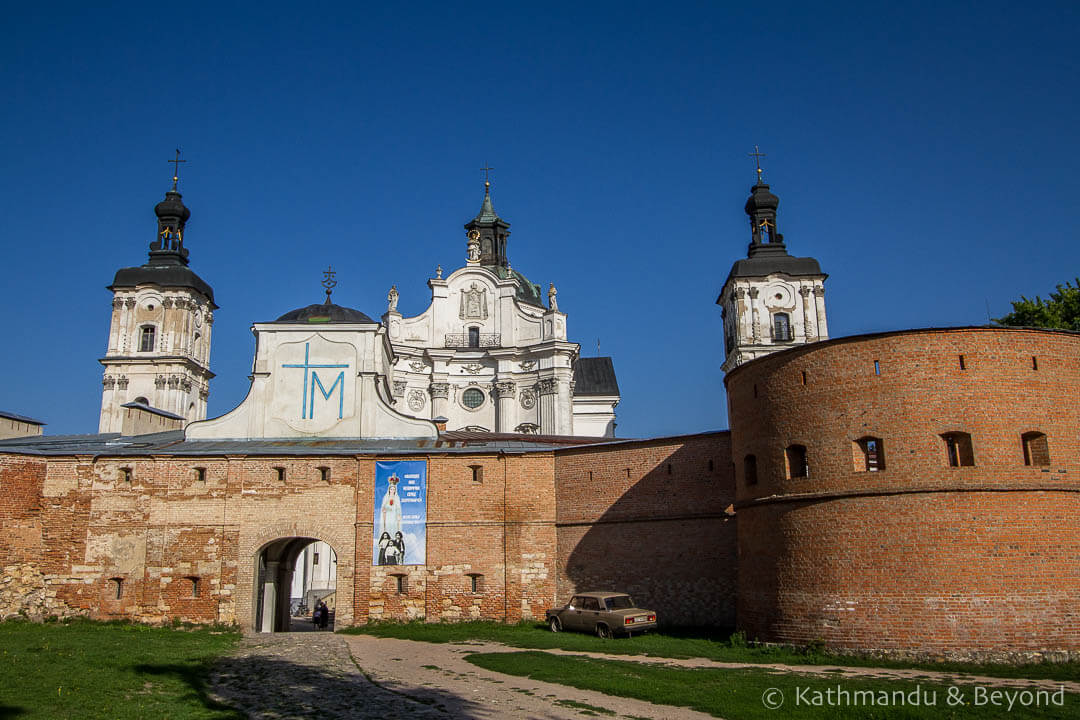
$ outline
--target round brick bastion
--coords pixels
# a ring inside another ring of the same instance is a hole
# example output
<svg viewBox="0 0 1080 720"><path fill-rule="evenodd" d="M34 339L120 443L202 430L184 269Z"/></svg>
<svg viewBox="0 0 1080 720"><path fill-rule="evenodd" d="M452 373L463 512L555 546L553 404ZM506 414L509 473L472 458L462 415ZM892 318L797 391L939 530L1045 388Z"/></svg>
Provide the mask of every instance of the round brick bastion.
<svg viewBox="0 0 1080 720"><path fill-rule="evenodd" d="M735 368L726 378L735 476L738 543L737 625L750 639L801 644L822 642L835 648L926 656L1011 657L1076 654L1080 647L1080 334L1046 330L982 327L899 331L834 339L776 353Z"/></svg>

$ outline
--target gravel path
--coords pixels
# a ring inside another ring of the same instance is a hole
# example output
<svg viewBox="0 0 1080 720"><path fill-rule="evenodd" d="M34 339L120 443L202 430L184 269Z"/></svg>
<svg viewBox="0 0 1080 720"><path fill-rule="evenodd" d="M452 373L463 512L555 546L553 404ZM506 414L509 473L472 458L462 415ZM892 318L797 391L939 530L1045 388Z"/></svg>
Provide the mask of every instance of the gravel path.
<svg viewBox="0 0 1080 720"><path fill-rule="evenodd" d="M698 720L712 717L686 709L659 705L505 675L482 669L467 663L462 657L470 652L515 650L501 645L473 644L434 644L366 636L348 636L329 633L277 633L245 636L237 651L217 664L211 678L211 697L259 720L294 718L317 718L321 720L393 720L399 718L473 718L487 720L580 720L598 715L587 708L604 708L604 717L669 720Z"/></svg>
<svg viewBox="0 0 1080 720"><path fill-rule="evenodd" d="M246 635L236 652L219 662L211 678L211 696L253 718L271 720L294 718L392 720L398 718L474 718L486 720L576 720L598 716L627 719L691 720L712 717L684 708L658 705L489 671L467 663L463 656L476 652L513 652L521 649L490 643L437 644L360 635L302 632ZM761 665L716 662L702 659L674 659L547 650L551 653L665 664L682 667L753 668L784 674L797 673L835 678L870 677L899 680L1056 689L1062 686L1070 693L1080 692L1080 683L1049 680L1003 679L919 670L825 666Z"/></svg>

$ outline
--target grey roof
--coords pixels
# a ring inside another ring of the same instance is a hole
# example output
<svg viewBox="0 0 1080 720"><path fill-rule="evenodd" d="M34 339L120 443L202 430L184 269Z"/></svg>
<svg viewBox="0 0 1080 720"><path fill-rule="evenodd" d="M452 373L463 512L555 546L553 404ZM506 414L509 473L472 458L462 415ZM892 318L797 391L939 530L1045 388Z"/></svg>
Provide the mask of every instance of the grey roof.
<svg viewBox="0 0 1080 720"><path fill-rule="evenodd" d="M532 282L516 269L508 268L498 265L484 265L483 267L502 279L512 278L517 280L518 284L515 295L519 301L545 309L540 286Z"/></svg>
<svg viewBox="0 0 1080 720"><path fill-rule="evenodd" d="M0 417L35 425L45 425L45 422L24 416L13 413L0 410Z"/></svg>
<svg viewBox="0 0 1080 720"><path fill-rule="evenodd" d="M611 357L589 357L587 358L580 358L575 362L573 379L575 383L574 396L620 395Z"/></svg>
<svg viewBox="0 0 1080 720"><path fill-rule="evenodd" d="M187 266L173 262L166 262L156 259L152 259L143 266L123 268L117 271L111 284L106 288L110 290L121 288L133 288L139 285L150 284L165 288L177 287L192 288L206 296L212 305L216 308L212 288Z"/></svg>
<svg viewBox="0 0 1080 720"><path fill-rule="evenodd" d="M369 316L358 310L341 306L331 303L323 303L311 305L291 311L281 316L274 322L285 323L309 323L314 324L337 323L376 323Z"/></svg>
<svg viewBox="0 0 1080 720"><path fill-rule="evenodd" d="M734 278L747 277L766 277L772 274L786 274L790 276L802 276L811 275L827 277L821 270L820 265L816 259L808 257L796 257L789 255L786 251L776 252L763 252L759 251L746 258L738 260L734 263L728 277L728 281Z"/></svg>
<svg viewBox="0 0 1080 720"><path fill-rule="evenodd" d="M140 409L166 418L184 420L183 416L147 405L143 403L135 402L130 402L121 405L120 407Z"/></svg>
<svg viewBox="0 0 1080 720"><path fill-rule="evenodd" d="M357 455L465 454L483 452L526 452L549 451L561 446L550 442L537 442L524 435L515 438L474 436L468 439L418 438L410 439L388 438L298 438L240 440L185 440L182 429L165 432L135 436L123 436L117 433L88 435L46 436L0 440L0 453L54 456L79 455L110 456L149 456L156 455L197 457L231 455L266 456Z"/></svg>

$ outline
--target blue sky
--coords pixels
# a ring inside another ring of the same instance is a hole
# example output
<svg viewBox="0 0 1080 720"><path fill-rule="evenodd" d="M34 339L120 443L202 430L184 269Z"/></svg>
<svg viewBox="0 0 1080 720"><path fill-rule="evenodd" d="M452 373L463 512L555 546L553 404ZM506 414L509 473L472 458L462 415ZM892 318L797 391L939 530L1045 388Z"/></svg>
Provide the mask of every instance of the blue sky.
<svg viewBox="0 0 1080 720"><path fill-rule="evenodd" d="M976 324L1008 312L1011 298L1043 294L1080 274L1074 225L1080 188L1078 4L1048 1L1032 12L1018 3L311 3L252 4L15 4L0 29L0 78L6 96L0 118L0 231L6 269L0 300L8 316L0 408L46 420L49 434L96 432L111 296L105 288L118 267L142 264L156 227L152 210L170 184L173 148L184 150L181 190L193 214L185 237L194 269L214 287L218 304L212 353L211 415L223 414L244 398L254 347L249 325L321 299L320 271L331 263L339 273L335 301L379 316L390 284L397 284L405 315L420 313L431 299L425 283L437 264L454 269L464 261L463 224L480 209L483 163L491 163L495 208L512 226L511 265L545 287L552 281L583 355L612 355L620 381L619 436L644 437L727 427L718 290L749 240L743 205L755 173L747 151L761 145L767 180L781 199L779 225L791 254L815 256L825 270L830 331L833 337L887 329Z"/></svg>

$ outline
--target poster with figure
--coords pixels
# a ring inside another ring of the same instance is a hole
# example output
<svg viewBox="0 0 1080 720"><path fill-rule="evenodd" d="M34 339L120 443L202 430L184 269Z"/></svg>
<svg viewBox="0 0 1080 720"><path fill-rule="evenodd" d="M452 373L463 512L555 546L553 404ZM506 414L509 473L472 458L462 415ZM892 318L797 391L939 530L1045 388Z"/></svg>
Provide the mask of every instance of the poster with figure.
<svg viewBox="0 0 1080 720"><path fill-rule="evenodd" d="M421 565L426 563L426 461L377 461L374 490L373 549L372 565Z"/></svg>

